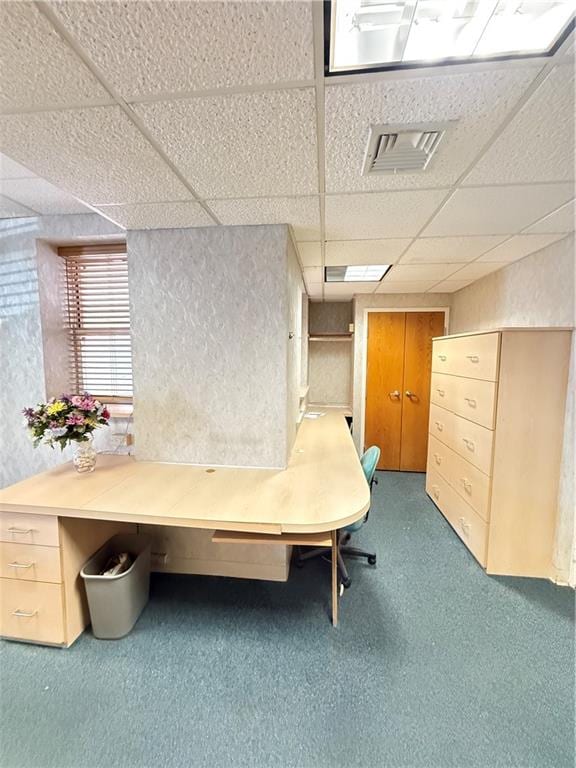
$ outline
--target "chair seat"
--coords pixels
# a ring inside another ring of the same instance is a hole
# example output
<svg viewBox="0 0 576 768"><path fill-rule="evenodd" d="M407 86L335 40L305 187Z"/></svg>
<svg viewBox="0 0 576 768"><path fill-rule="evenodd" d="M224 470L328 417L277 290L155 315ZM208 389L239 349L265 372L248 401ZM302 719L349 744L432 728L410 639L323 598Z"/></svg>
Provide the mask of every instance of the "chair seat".
<svg viewBox="0 0 576 768"><path fill-rule="evenodd" d="M365 518L361 518L361 519L350 525L345 527L344 530L347 532L352 533L356 532L361 529L364 524L365 520Z"/></svg>

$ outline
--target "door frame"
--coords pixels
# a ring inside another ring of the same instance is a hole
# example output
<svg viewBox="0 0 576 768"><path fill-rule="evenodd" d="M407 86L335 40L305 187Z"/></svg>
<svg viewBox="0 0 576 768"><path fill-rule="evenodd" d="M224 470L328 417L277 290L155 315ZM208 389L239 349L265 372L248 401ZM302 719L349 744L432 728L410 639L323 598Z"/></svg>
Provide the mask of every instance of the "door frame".
<svg viewBox="0 0 576 768"><path fill-rule="evenodd" d="M410 307L404 308L396 307L392 308L388 307L371 307L363 309L363 328L361 341L362 361L360 416L360 453L364 451L365 428L366 390L366 385L368 358L368 315L371 313L415 313L428 312L426 313L440 312L444 312L444 333L447 334L449 327L449 323L450 307L442 306L444 307L426 307L416 308Z"/></svg>

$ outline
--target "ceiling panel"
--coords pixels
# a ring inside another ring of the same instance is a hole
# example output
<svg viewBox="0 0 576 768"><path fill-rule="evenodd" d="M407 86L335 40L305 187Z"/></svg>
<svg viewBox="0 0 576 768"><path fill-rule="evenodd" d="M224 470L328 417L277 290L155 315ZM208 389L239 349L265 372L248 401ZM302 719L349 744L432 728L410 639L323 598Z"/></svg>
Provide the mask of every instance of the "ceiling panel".
<svg viewBox="0 0 576 768"><path fill-rule="evenodd" d="M2 90L0 94L0 108L7 110L27 108L55 107L67 104L81 104L110 99L108 94L63 40L48 21L31 2L1 2L0 7L0 60L2 64Z"/></svg>
<svg viewBox="0 0 576 768"><path fill-rule="evenodd" d="M571 183L539 186L507 186L458 189L434 218L422 234L426 236L500 234L515 234L549 212L566 202L574 194Z"/></svg>
<svg viewBox="0 0 576 768"><path fill-rule="evenodd" d="M400 264L393 267L386 276L386 282L408 282L412 281L441 280L446 278L453 273L459 268L459 264L412 264L406 265Z"/></svg>
<svg viewBox="0 0 576 768"><path fill-rule="evenodd" d="M197 202L175 202L173 203L161 203L100 206L102 213L126 229L155 229L187 227L201 227L214 225L214 221Z"/></svg>
<svg viewBox="0 0 576 768"><path fill-rule="evenodd" d="M360 84L326 85L326 191L331 192L450 186L464 172L497 127L538 73L539 68L526 67L443 75L432 77L384 78L378 82ZM436 155L426 171L418 173L360 175L370 124L407 124L456 121L442 141Z"/></svg>
<svg viewBox="0 0 576 768"><path fill-rule="evenodd" d="M311 267L309 268L304 268L303 273L304 279L307 284L322 284L323 280L323 269L320 267Z"/></svg>
<svg viewBox="0 0 576 768"><path fill-rule="evenodd" d="M319 242L312 243L312 242L299 243L297 245L300 257L303 267L307 267L322 266L322 256L321 243Z"/></svg>
<svg viewBox="0 0 576 768"><path fill-rule="evenodd" d="M452 263L462 263L471 261L504 240L505 236L497 236L459 237L421 238L414 241L401 260L401 264Z"/></svg>
<svg viewBox="0 0 576 768"><path fill-rule="evenodd" d="M392 264L396 262L411 241L410 238L399 238L395 239L385 239L337 241L326 242L326 265L333 266L381 264Z"/></svg>
<svg viewBox="0 0 576 768"><path fill-rule="evenodd" d="M350 299L356 294L364 294L374 292L375 288L378 284L374 282L362 282L346 283L343 282L339 283L324 283L324 294L325 298L334 298L338 297L343 300L347 298Z"/></svg>
<svg viewBox="0 0 576 768"><path fill-rule="evenodd" d="M272 224L292 224L296 241L318 241L321 234L319 201L317 196L306 196L302 197L253 198L230 200L208 200L208 204L222 222L227 225Z"/></svg>
<svg viewBox="0 0 576 768"><path fill-rule="evenodd" d="M543 248L565 236L562 234L524 234L513 237L482 256L477 263L484 262L512 262L520 259Z"/></svg>
<svg viewBox="0 0 576 768"><path fill-rule="evenodd" d="M325 196L326 216L326 239L331 240L349 240L411 237L416 235L445 197L446 192L442 190L346 195Z"/></svg>
<svg viewBox="0 0 576 768"><path fill-rule="evenodd" d="M5 195L21 204L31 208L43 215L87 213L91 211L70 195L41 178L18 179L1 180L0 188Z"/></svg>
<svg viewBox="0 0 576 768"><path fill-rule="evenodd" d="M134 105L147 126L179 169L203 197L239 198L253 196L301 195L318 193L316 140L315 100L313 88L236 94Z"/></svg>
<svg viewBox="0 0 576 768"><path fill-rule="evenodd" d="M467 280L447 280L437 284L432 288L429 289L428 293L451 293L460 290L468 285L473 282L472 278Z"/></svg>
<svg viewBox="0 0 576 768"><path fill-rule="evenodd" d="M35 174L23 166L17 163L4 154L0 153L0 179L30 178L35 176Z"/></svg>
<svg viewBox="0 0 576 768"><path fill-rule="evenodd" d="M311 3L293 2L171 2L59 2L53 4L54 10L104 74L124 97L146 96L161 92L165 93L314 79Z"/></svg>
<svg viewBox="0 0 576 768"><path fill-rule="evenodd" d="M89 203L96 204L115 204L187 199L191 197L189 192L118 106L17 115L0 116L3 151L41 176Z"/></svg>
<svg viewBox="0 0 576 768"><path fill-rule="evenodd" d="M507 265L504 263L498 263L476 262L474 263L465 265L465 266L450 276L453 281L468 280L473 281L481 278L490 273L498 270Z"/></svg>
<svg viewBox="0 0 576 768"><path fill-rule="evenodd" d="M398 282L390 281L385 278L378 286L376 293L420 293L425 292L431 288L438 280L425 280L405 282Z"/></svg>
<svg viewBox="0 0 576 768"><path fill-rule="evenodd" d="M574 111L574 74L572 66L565 65L554 69L476 166L463 183L471 185L482 184L558 181L572 180L575 176Z"/></svg>
<svg viewBox="0 0 576 768"><path fill-rule="evenodd" d="M35 216L37 213L1 195L0 196L0 218L7 218L28 217Z"/></svg>
<svg viewBox="0 0 576 768"><path fill-rule="evenodd" d="M576 222L576 201L573 200L531 226L525 232L537 234L540 233L568 233L574 231Z"/></svg>

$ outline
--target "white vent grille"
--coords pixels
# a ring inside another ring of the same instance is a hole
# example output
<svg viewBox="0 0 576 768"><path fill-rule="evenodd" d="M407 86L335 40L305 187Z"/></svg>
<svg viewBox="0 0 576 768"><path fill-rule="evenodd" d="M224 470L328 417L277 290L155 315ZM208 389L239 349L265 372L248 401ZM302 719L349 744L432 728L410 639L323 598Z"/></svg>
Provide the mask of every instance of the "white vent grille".
<svg viewBox="0 0 576 768"><path fill-rule="evenodd" d="M434 125L419 125L401 126L383 125L371 126L362 173L363 175L379 173L406 173L417 172L425 170L443 138L448 128L448 124L438 124Z"/></svg>

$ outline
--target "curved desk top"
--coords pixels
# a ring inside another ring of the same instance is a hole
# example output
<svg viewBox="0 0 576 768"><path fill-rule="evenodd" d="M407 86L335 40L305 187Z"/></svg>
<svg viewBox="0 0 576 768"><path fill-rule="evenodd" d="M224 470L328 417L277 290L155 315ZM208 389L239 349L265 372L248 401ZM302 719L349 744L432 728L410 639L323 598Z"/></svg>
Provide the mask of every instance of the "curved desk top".
<svg viewBox="0 0 576 768"><path fill-rule="evenodd" d="M370 492L344 416L327 413L314 420L304 419L299 429L288 466L285 470L216 468L154 462L139 462L128 456L99 455L95 473L78 475L68 463L0 490L0 510L137 523L272 534L291 533L319 533L341 528L361 518L369 508Z"/></svg>

